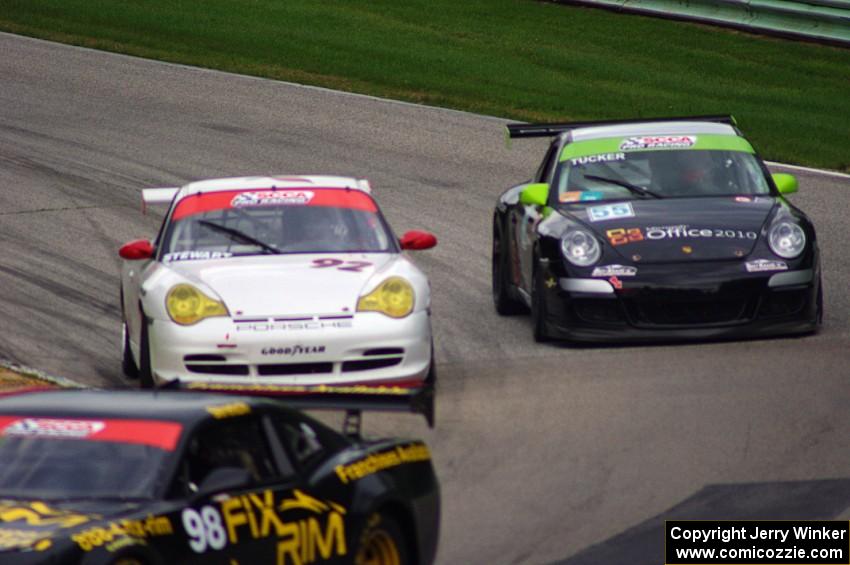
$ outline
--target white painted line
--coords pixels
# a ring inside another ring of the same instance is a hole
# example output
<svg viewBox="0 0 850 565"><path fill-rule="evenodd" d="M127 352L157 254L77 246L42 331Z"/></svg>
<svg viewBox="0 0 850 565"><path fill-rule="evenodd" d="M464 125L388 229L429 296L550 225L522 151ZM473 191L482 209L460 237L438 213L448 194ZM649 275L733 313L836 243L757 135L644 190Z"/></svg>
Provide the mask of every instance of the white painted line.
<svg viewBox="0 0 850 565"><path fill-rule="evenodd" d="M66 388L88 388L87 386L70 379L63 377L59 377L47 374L42 371L13 363L2 360L0 360L0 367L4 368L11 371L19 373L22 375L35 378L44 381Z"/></svg>
<svg viewBox="0 0 850 565"><path fill-rule="evenodd" d="M843 173L836 171L818 169L780 163L774 162L766 162L765 163L770 166L774 166L805 172L838 178L846 179L850 180L850 174Z"/></svg>

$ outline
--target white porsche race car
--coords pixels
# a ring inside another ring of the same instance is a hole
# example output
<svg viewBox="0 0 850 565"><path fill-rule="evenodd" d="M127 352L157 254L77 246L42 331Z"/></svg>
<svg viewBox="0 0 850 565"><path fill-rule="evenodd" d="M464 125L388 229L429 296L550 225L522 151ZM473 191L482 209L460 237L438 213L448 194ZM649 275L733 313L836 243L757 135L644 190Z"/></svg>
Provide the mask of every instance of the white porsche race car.
<svg viewBox="0 0 850 565"><path fill-rule="evenodd" d="M329 176L219 178L189 184L181 188L145 189L142 196L145 204L171 204L155 241L137 240L122 246L121 300L123 313L123 372L146 388L175 382L186 384L249 384L273 391L275 386L360 385L433 389L434 374L430 317L430 288L425 275L401 252L436 246L436 238L428 232L412 231L397 240L372 197L368 180Z"/></svg>

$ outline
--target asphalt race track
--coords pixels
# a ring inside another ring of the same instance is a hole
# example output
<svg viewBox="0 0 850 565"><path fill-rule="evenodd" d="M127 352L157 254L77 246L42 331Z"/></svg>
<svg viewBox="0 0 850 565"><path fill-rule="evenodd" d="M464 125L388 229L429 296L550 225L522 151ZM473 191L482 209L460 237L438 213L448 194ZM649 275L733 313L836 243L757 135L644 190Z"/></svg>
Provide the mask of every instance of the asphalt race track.
<svg viewBox="0 0 850 565"><path fill-rule="evenodd" d="M421 436L431 445L444 492L440 564L582 563L661 563L661 521L665 515L693 518L847 518L850 507L850 299L846 290L850 274L847 218L850 213L850 179L798 172L802 191L791 199L810 214L818 227L824 270L826 313L823 331L815 337L690 345L576 348L534 344L528 318L500 319L493 310L490 294L490 226L493 203L503 189L532 175L546 141L517 141L507 150L501 120L124 57L0 34L0 345L0 358L96 386L129 386L119 368L118 246L129 239L153 236L161 216L140 214L140 189L212 177L278 173L330 173L370 177L378 199L395 230L428 229L439 235L439 247L414 256L431 278L440 385L436 430L409 416L366 416L367 432Z"/></svg>

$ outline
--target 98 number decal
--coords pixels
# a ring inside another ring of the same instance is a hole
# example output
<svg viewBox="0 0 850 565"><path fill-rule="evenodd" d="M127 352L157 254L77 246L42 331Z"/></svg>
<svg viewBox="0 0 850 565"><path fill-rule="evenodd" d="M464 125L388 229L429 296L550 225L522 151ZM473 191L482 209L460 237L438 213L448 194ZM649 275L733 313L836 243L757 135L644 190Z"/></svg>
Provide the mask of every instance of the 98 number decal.
<svg viewBox="0 0 850 565"><path fill-rule="evenodd" d="M204 506L198 511L190 508L183 511L182 516L183 525L189 537L189 544L192 550L197 553L202 553L208 549L221 550L227 543L226 533L223 526L221 516L217 510L211 506Z"/></svg>

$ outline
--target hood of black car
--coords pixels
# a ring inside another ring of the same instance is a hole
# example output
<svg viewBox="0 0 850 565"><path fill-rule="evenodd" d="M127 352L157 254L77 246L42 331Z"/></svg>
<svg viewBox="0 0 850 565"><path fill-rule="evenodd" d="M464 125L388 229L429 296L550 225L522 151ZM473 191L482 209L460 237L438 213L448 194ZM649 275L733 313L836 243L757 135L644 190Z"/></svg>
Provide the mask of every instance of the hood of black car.
<svg viewBox="0 0 850 565"><path fill-rule="evenodd" d="M772 197L727 196L706 198L674 198L651 200L635 200L624 202L570 207L566 213L592 229L625 261L642 263L683 262L742 258L749 255L760 236L762 228L776 202Z"/></svg>

